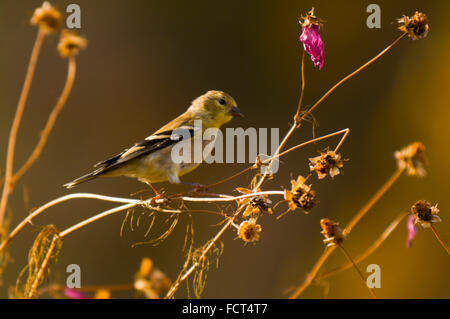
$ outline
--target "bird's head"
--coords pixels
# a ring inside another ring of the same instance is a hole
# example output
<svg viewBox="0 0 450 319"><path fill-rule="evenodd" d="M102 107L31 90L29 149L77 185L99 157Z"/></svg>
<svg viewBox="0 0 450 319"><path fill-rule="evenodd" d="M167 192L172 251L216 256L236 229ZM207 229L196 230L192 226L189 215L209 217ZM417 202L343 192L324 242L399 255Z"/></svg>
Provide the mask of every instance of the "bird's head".
<svg viewBox="0 0 450 319"><path fill-rule="evenodd" d="M218 127L230 121L235 116L239 116L243 117L243 115L238 108L235 100L231 96L224 92L220 91L212 90L199 97L193 101L190 110L197 115L196 117L204 121L203 125L207 127Z"/></svg>

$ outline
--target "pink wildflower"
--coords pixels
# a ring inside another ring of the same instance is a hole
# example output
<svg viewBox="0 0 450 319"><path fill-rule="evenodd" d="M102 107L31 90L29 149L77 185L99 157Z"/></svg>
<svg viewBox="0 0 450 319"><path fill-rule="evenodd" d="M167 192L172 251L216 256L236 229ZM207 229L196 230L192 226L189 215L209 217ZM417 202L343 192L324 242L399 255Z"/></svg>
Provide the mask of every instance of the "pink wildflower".
<svg viewBox="0 0 450 319"><path fill-rule="evenodd" d="M412 244L412 241L416 234L418 230L416 226L415 225L415 217L414 215L410 215L407 220L407 229L408 233L407 240L407 245L406 243L407 248L411 248Z"/></svg>
<svg viewBox="0 0 450 319"><path fill-rule="evenodd" d="M314 16L314 8L312 8L310 12L303 18L303 22L299 22L302 24L302 33L299 39L303 44L305 52L310 55L311 59L316 67L322 68L324 63L324 45L320 33L320 28L321 24L319 23L318 18Z"/></svg>

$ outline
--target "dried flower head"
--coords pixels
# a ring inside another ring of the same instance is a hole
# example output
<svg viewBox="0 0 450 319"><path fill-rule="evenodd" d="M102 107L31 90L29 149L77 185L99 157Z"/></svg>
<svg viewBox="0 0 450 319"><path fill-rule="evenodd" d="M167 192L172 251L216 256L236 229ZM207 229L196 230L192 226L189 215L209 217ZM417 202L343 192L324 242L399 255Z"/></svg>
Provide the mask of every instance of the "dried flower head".
<svg viewBox="0 0 450 319"><path fill-rule="evenodd" d="M340 227L339 228L339 223L337 223L327 218L324 218L320 220L320 224L322 229L321 233L323 234L325 238L323 241L326 245L328 247L336 245L338 245L343 242L344 238L344 236Z"/></svg>
<svg viewBox="0 0 450 319"><path fill-rule="evenodd" d="M414 142L399 151L395 151L394 155L397 161L398 168L402 169L406 169L407 175L414 176L419 176L421 177L426 175L426 170L425 172L424 166L426 162L425 152L425 148L423 144L419 142Z"/></svg>
<svg viewBox="0 0 450 319"><path fill-rule="evenodd" d="M148 257L142 259L140 267L138 271L135 276L134 286L136 290L144 294L146 298L151 299L158 299L169 291L172 281L163 272L158 269L153 267L153 261Z"/></svg>
<svg viewBox="0 0 450 319"><path fill-rule="evenodd" d="M314 14L314 9L313 7L309 13L306 16L301 18L299 22L302 26L302 33L299 39L299 41L303 43L304 49L310 56L313 62L316 67L322 68L324 63L324 46L323 41L320 34L320 29L321 25L318 18Z"/></svg>
<svg viewBox="0 0 450 319"><path fill-rule="evenodd" d="M418 40L426 37L428 33L429 29L428 20L426 14L416 11L412 17L405 16L405 15L401 18L397 19L397 22L401 24L398 29L408 34L408 36L414 40Z"/></svg>
<svg viewBox="0 0 450 319"><path fill-rule="evenodd" d="M407 245L406 243L407 248L411 248L412 246L412 241L417 233L418 230L415 224L416 217L414 215L410 215L407 220L407 234L408 232L407 239Z"/></svg>
<svg viewBox="0 0 450 319"><path fill-rule="evenodd" d="M242 221L238 228L238 237L240 238L247 243L252 242L258 241L260 238L260 234L262 230L262 229L261 225L257 224L255 218L250 218L250 219Z"/></svg>
<svg viewBox="0 0 450 319"><path fill-rule="evenodd" d="M80 50L84 49L87 45L87 41L85 38L80 36L73 32L68 30L62 30L60 40L58 44L57 48L61 56L64 57L74 56L78 54Z"/></svg>
<svg viewBox="0 0 450 319"><path fill-rule="evenodd" d="M427 228L431 226L431 224L436 223L441 221L441 218L437 215L439 212L437 205L433 206L427 201L423 200L419 200L412 206L411 211L414 215L415 219L414 224L420 224L423 228Z"/></svg>
<svg viewBox="0 0 450 319"><path fill-rule="evenodd" d="M30 21L32 25L37 25L42 28L48 32L56 32L61 26L61 16L60 12L53 7L49 2L45 1L40 8L35 9L34 13Z"/></svg>
<svg viewBox="0 0 450 319"><path fill-rule="evenodd" d="M328 151L325 153L321 153L321 155L313 158L308 159L310 162L309 166L311 171L315 171L317 173L319 180L325 177L329 174L333 179L336 175L340 174L340 170L343 166L343 161L340 154L337 154L333 151Z"/></svg>
<svg viewBox="0 0 450 319"><path fill-rule="evenodd" d="M302 176L298 176L297 180L291 180L291 184L292 186L291 190L285 190L284 198L289 202L289 210L294 210L297 208L302 208L307 214L318 202L317 197L315 191L311 189L311 185L306 185L305 183L306 179Z"/></svg>
<svg viewBox="0 0 450 319"><path fill-rule="evenodd" d="M240 201L240 205L247 205L242 217L247 217L254 214L258 214L264 212L268 212L266 213L272 214L272 210L269 205L273 203L272 202L267 195L259 195L249 198L245 198ZM249 189L238 187L240 188L236 188L240 193L245 194L250 194L254 192ZM259 188L255 192L262 192Z"/></svg>

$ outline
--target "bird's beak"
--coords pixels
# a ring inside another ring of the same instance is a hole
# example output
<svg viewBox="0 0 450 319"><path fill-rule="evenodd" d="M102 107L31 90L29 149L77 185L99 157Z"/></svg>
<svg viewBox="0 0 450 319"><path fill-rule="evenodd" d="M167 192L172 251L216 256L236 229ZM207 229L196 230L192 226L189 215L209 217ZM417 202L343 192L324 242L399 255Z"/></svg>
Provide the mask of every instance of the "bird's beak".
<svg viewBox="0 0 450 319"><path fill-rule="evenodd" d="M228 115L229 114L233 116L237 116L244 117L244 116L241 112L238 107L233 107L228 111Z"/></svg>

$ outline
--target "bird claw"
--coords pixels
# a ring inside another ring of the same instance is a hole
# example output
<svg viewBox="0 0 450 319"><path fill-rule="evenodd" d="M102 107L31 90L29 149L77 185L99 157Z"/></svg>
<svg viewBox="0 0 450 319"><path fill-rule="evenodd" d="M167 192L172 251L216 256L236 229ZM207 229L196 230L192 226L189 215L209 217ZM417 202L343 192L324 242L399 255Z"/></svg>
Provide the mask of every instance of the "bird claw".
<svg viewBox="0 0 450 319"><path fill-rule="evenodd" d="M188 192L188 196L192 196L191 195L200 191L204 191L208 189L207 185L202 184L198 183L192 183L191 185L193 188L189 191Z"/></svg>
<svg viewBox="0 0 450 319"><path fill-rule="evenodd" d="M152 206L164 204L168 202L169 200L164 194L160 193L150 199L150 205ZM158 200L158 204L157 202Z"/></svg>

